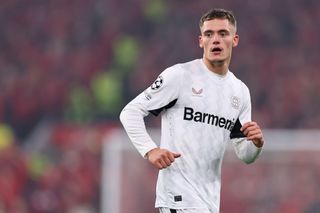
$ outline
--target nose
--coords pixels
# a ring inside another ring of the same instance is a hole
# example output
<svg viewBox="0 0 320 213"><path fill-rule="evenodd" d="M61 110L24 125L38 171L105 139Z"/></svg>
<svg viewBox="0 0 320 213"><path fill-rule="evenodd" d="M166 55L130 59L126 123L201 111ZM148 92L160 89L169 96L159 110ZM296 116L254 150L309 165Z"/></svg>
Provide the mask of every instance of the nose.
<svg viewBox="0 0 320 213"><path fill-rule="evenodd" d="M215 44L220 44L220 38L218 34L214 34L212 38L212 43Z"/></svg>

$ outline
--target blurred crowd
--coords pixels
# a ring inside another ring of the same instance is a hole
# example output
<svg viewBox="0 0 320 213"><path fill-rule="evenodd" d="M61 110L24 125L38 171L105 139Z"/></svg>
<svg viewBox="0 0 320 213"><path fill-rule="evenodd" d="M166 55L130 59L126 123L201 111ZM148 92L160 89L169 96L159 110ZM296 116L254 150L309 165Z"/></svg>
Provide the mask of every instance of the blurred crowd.
<svg viewBox="0 0 320 213"><path fill-rule="evenodd" d="M117 120L120 109L132 98L152 83L158 74L168 66L201 57L201 50L198 46L197 37L199 33L198 22L201 15L211 7L222 7L233 10L238 20L238 32L240 36L240 46L235 49L231 70L250 87L252 95L253 115L265 128L317 128L320 124L320 116L317 112L320 104L320 73L318 72L320 44L320 29L316 26L320 18L320 6L316 0L282 0L283 7L275 0L270 0L260 3L250 0L241 3L228 0L222 3L207 1L196 2L192 1L173 1L169 3L163 0L118 1L86 0L48 0L44 1L30 0L23 1L15 0L5 0L0 5L0 121L11 126L19 138L24 139L41 120L66 121L82 123Z"/></svg>
<svg viewBox="0 0 320 213"><path fill-rule="evenodd" d="M13 206L33 212L68 212L73 212L67 206L77 202L84 204L97 202L98 198L100 154L97 141L91 140L91 145L80 135L71 147L61 147L52 135L45 150L52 150L48 153L30 153L26 151L27 141L44 122L53 125L52 131L69 131L65 124L86 126L90 135L91 129L102 123L117 123L120 110L130 100L149 85L165 67L202 57L202 51L198 46L198 22L201 15L212 7L221 7L233 10L238 21L238 32L240 36L240 45L235 49L230 69L249 86L252 95L253 117L265 128L318 128L320 124L320 86L319 81L320 29L317 24L320 20L320 3L315 0L270 0L259 2L253 0L239 1L226 0L222 2L215 1L115 0L44 0L2 0L0 7L0 174L0 212L20 212L9 209ZM42 209L48 206L37 206L40 199L52 205L49 210ZM159 126L159 122L150 119L150 125ZM40 166L42 173L33 174ZM77 188L80 184L84 188Z"/></svg>
<svg viewBox="0 0 320 213"><path fill-rule="evenodd" d="M13 213L53 213L57 212L76 213L94 213L99 212L100 206L101 170L102 138L107 132L109 128L100 126L90 127L85 127L65 126L61 125L52 131L47 146L39 152L32 150L23 150L15 144L14 138L7 128L1 126L0 131L0 212Z"/></svg>

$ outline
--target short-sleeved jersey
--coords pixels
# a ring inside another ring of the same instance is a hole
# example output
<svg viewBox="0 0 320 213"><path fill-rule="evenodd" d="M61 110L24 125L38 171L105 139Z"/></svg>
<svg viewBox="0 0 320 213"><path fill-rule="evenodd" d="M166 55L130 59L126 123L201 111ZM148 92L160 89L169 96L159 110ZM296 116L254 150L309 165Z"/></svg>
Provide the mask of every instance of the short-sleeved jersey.
<svg viewBox="0 0 320 213"><path fill-rule="evenodd" d="M192 61L170 67L160 74L153 84L128 104L123 111L132 110L138 112L144 116L150 113L157 115L161 114L161 140L160 147L182 155L172 165L159 171L157 184L156 207L167 207L176 209L195 208L208 208L212 212L219 212L220 199L221 167L224 152L231 138L240 138L244 136L239 130L242 124L251 120L251 104L249 91L246 85L238 79L229 70L223 77L210 71L200 58ZM130 133L124 124L130 138L142 156L157 145L147 136L134 137L134 129ZM251 143L247 144L254 158L257 157L259 150ZM238 139L242 142L249 142L244 139ZM244 154L250 154L247 150Z"/></svg>

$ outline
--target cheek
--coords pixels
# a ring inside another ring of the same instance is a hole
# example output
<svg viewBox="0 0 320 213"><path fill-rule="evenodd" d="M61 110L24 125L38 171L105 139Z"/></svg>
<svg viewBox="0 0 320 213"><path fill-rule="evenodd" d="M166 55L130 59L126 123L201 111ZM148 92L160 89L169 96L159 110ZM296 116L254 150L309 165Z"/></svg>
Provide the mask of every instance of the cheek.
<svg viewBox="0 0 320 213"><path fill-rule="evenodd" d="M225 40L225 46L229 48L232 48L233 44L233 41L231 40Z"/></svg>
<svg viewBox="0 0 320 213"><path fill-rule="evenodd" d="M204 49L209 49L209 41L204 41L203 44Z"/></svg>

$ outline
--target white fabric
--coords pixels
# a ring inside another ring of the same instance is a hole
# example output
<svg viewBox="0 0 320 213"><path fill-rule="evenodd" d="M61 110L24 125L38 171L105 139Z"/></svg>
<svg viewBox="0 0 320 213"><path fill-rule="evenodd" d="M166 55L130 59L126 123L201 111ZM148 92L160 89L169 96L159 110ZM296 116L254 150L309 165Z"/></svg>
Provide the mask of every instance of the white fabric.
<svg viewBox="0 0 320 213"><path fill-rule="evenodd" d="M125 129L134 145L143 157L150 150L157 146L147 133L143 119L150 112L155 113L157 109L165 107L170 103L175 103L172 107L162 112L161 140L160 147L182 154L170 167L159 171L157 186L156 207L166 207L175 209L198 208L208 208L211 213L219 211L220 205L221 165L223 156L228 143L232 143L239 158L247 163L253 162L262 150L255 147L252 142L244 139L230 139L230 131L238 118L242 124L251 120L251 104L249 91L243 82L237 79L229 70L225 76L221 76L211 73L200 58L187 63L175 65L165 70L152 85L130 102L123 110L120 117ZM175 201L176 196L180 196L181 199Z"/></svg>
<svg viewBox="0 0 320 213"><path fill-rule="evenodd" d="M190 209L176 209L176 213L210 213L210 211L206 208L196 209L192 208ZM159 213L171 213L169 208L159 208Z"/></svg>

